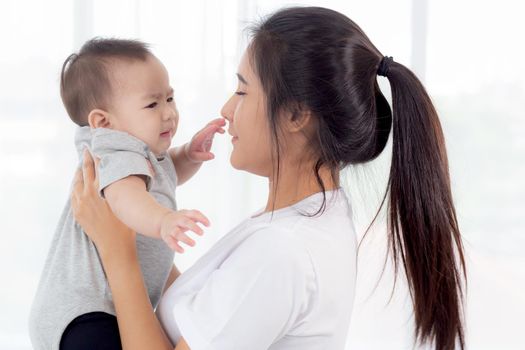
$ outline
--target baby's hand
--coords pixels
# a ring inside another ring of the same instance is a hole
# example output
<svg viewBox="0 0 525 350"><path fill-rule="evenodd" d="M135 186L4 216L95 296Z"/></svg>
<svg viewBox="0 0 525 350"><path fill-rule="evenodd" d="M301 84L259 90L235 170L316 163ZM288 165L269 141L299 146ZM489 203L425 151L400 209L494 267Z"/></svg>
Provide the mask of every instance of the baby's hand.
<svg viewBox="0 0 525 350"><path fill-rule="evenodd" d="M206 125L205 127L195 134L190 142L184 146L185 155L186 155L188 159L194 162L201 162L210 160L214 158L214 154L210 152L214 136L217 133L223 134L225 131L223 128L226 122L224 118L217 118Z"/></svg>
<svg viewBox="0 0 525 350"><path fill-rule="evenodd" d="M181 241L192 247L195 245L195 241L188 236L185 232L189 230L194 232L199 235L203 235L203 231L197 224L197 222L201 223L206 226L210 225L209 221L203 214L196 210L180 210L167 213L162 219L161 224L161 237L169 247L179 253L183 253L184 249L179 244Z"/></svg>

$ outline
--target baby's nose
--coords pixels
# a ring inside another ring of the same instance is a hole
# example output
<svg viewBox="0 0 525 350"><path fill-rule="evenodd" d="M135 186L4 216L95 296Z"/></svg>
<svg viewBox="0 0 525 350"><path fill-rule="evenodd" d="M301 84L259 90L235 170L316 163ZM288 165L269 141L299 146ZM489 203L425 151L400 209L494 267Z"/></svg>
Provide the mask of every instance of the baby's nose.
<svg viewBox="0 0 525 350"><path fill-rule="evenodd" d="M164 119L167 120L173 119L174 120L176 119L178 115L178 111L174 108L169 108L164 114Z"/></svg>

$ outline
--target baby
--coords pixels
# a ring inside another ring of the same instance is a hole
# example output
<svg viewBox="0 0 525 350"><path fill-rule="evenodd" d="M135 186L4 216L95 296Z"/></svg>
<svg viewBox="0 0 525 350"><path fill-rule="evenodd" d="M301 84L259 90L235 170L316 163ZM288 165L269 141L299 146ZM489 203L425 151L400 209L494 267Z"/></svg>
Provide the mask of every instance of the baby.
<svg viewBox="0 0 525 350"><path fill-rule="evenodd" d="M181 241L192 247L195 243L185 232L192 231L200 235L203 231L197 223L209 226L208 218L196 210L177 210L175 199L175 188L190 179L198 170L203 162L213 158L210 148L215 133L223 133L224 119L217 119L212 121L183 146L170 149L171 140L176 132L179 118L167 72L163 65L149 50L145 44L135 40L103 39L95 38L85 43L78 54L71 54L63 64L61 79L61 96L70 118L80 126L75 135L75 142L81 163L83 150L87 147L100 161L98 168L100 194L105 197L112 210L121 221L137 232L137 249L144 278L152 306L156 307L173 266L173 250L182 253ZM65 349L90 344L95 348L119 343L118 330L114 316L115 312L109 287L95 247L75 221L68 201L62 215L49 251L31 310L29 324L31 340L35 349Z"/></svg>

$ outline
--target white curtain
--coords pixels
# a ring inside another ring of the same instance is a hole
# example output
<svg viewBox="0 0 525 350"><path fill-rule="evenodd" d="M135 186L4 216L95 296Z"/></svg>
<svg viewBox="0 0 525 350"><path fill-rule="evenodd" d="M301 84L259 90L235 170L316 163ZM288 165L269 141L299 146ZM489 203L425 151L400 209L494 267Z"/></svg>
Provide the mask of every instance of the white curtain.
<svg viewBox="0 0 525 350"><path fill-rule="evenodd" d="M59 96L58 79L63 60L92 36L137 38L150 43L153 51L164 63L169 71L181 117L174 145L182 144L209 120L218 117L223 103L235 89L237 64L248 39L244 27L277 9L291 5L316 5L338 10L358 23L382 52L411 67L425 83L440 113L447 140L454 195L467 250L470 275L467 315L469 349L519 349L523 342L518 336L525 309L525 229L525 144L522 132L525 128L525 66L522 62L525 52L519 33L523 33L523 26L519 27L522 12L519 1L386 0L318 1L289 2L274 0L185 1L137 0L85 0L63 1L7 0L0 4L0 265L2 280L0 290L0 349L30 349L26 323L30 305L56 224L66 200L77 160L73 144L74 125L66 115ZM358 286L352 323L349 331L347 349L411 349L412 323L410 300L401 274L390 304L392 273L390 264L374 291L383 266L385 236L382 220L364 241L359 254ZM215 160L205 165L194 179L177 190L179 208L197 208L208 216L213 224L203 237L198 237L196 247L177 257L177 265L183 271L239 221L265 204L267 185L264 179L233 170L229 164L230 143L228 137L217 137L214 144ZM373 215L385 185L390 157L389 148L372 164L348 169L344 182L355 208L357 225L361 235ZM381 77L381 85L388 96L388 83Z"/></svg>

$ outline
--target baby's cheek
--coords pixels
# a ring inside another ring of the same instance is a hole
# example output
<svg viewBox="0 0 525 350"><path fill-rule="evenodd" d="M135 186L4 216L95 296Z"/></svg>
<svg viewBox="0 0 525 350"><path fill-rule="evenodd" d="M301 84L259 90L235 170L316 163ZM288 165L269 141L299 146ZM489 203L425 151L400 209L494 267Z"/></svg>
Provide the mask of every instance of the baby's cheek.
<svg viewBox="0 0 525 350"><path fill-rule="evenodd" d="M177 111L176 118L174 120L173 125L174 123L173 130L173 134L175 134L175 132L176 132L178 128L179 118L178 112Z"/></svg>

